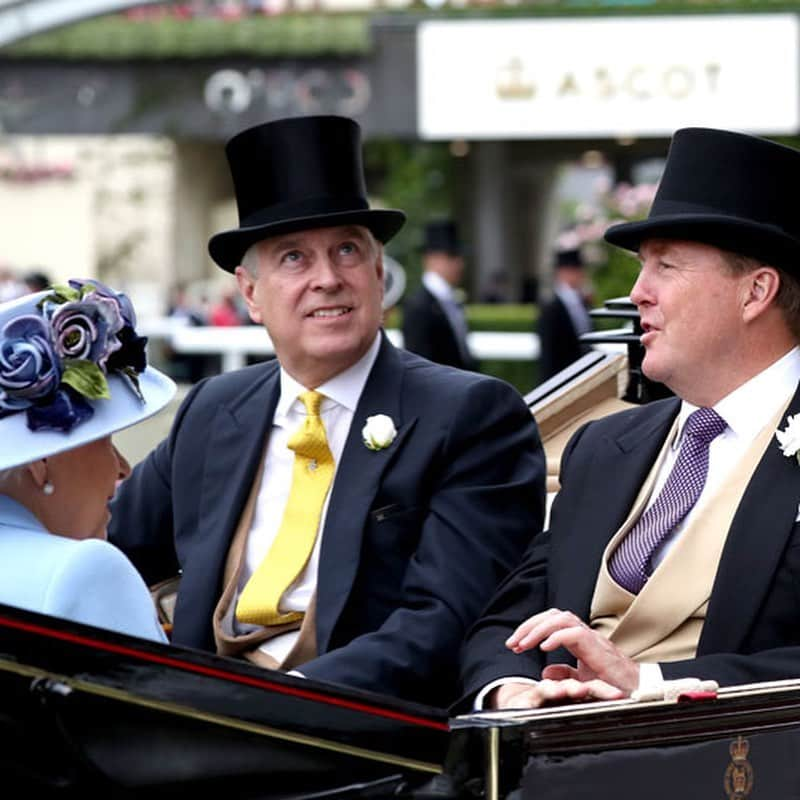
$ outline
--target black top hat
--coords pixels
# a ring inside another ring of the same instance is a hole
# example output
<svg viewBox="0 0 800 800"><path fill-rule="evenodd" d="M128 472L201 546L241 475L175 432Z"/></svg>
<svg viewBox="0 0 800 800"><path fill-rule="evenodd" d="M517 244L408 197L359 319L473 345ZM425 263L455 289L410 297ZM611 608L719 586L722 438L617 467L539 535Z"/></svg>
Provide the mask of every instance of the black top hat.
<svg viewBox="0 0 800 800"><path fill-rule="evenodd" d="M431 221L425 225L424 240L421 248L423 252L443 252L455 256L462 255L462 248L456 223L451 220L444 219Z"/></svg>
<svg viewBox="0 0 800 800"><path fill-rule="evenodd" d="M759 138L721 130L685 127L674 134L662 178L647 220L613 226L606 231L605 237L608 242L633 251L638 250L642 241L648 238L682 239L708 244L794 272L800 272L800 216L797 212L796 194L800 185L800 151Z"/></svg>
<svg viewBox="0 0 800 800"><path fill-rule="evenodd" d="M557 250L555 262L556 267L584 267L584 262L580 249Z"/></svg>
<svg viewBox="0 0 800 800"><path fill-rule="evenodd" d="M215 234L209 242L209 254L224 270L233 271L251 245L265 238L283 233L337 225L358 224L368 228L378 240L385 243L400 230L405 221L405 214L398 210L373 210L369 208L363 171L359 125L351 119L332 116L314 116L282 119L248 129L234 136L225 146L237 201L240 228Z"/></svg>

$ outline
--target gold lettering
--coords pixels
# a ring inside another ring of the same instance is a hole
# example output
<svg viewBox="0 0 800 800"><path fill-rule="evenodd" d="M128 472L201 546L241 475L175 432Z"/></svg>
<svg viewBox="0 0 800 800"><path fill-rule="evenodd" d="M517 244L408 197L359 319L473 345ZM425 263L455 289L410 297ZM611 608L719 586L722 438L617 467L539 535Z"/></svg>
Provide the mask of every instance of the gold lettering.
<svg viewBox="0 0 800 800"><path fill-rule="evenodd" d="M580 92L579 87L574 75L571 73L566 73L563 78L558 88L557 93L559 96L563 96L569 93L574 94L579 94Z"/></svg>
<svg viewBox="0 0 800 800"><path fill-rule="evenodd" d="M607 68L603 67L595 69L595 76L598 94L602 98L612 98L616 93L616 89Z"/></svg>
<svg viewBox="0 0 800 800"><path fill-rule="evenodd" d="M706 65L705 71L708 82L708 88L711 93L716 93L718 89L718 81L721 71L721 66L716 63L710 63Z"/></svg>
<svg viewBox="0 0 800 800"><path fill-rule="evenodd" d="M653 95L640 81L646 77L646 69L640 65L632 68L626 77L624 83L628 91L635 99L644 100L648 99Z"/></svg>
<svg viewBox="0 0 800 800"><path fill-rule="evenodd" d="M687 67L675 66L670 68L664 73L663 80L663 85L665 93L670 97L674 99L684 99L691 93L694 88L695 79L692 73Z"/></svg>

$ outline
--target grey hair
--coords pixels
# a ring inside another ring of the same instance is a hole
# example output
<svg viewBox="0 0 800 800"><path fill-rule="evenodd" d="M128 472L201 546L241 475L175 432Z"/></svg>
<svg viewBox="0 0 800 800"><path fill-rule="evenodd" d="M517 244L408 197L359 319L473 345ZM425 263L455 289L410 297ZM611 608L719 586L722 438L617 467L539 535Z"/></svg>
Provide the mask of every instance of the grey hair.
<svg viewBox="0 0 800 800"><path fill-rule="evenodd" d="M251 277L256 278L258 275L260 264L259 246L261 242L257 241L248 247L241 260L241 266L247 270Z"/></svg>

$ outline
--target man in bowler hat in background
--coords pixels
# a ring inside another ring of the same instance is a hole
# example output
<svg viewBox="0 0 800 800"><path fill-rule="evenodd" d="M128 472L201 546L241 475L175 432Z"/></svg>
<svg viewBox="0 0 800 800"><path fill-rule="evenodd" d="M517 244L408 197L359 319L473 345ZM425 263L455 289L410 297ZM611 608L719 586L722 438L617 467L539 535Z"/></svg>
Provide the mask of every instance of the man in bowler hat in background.
<svg viewBox="0 0 800 800"><path fill-rule="evenodd" d="M663 691L663 681L693 677L727 685L796 677L800 672L800 611L797 589L800 578L800 428L800 348L800 225L795 198L800 179L800 152L763 139L720 130L689 128L676 132L648 220L614 226L605 233L608 242L638 253L642 268L630 294L642 318L645 375L668 386L677 396L607 417L579 428L566 447L561 465L561 489L553 504L549 531L538 536L523 565L507 580L467 639L464 655L465 706L516 707L627 696L637 691Z"/></svg>
<svg viewBox="0 0 800 800"><path fill-rule="evenodd" d="M405 223L402 211L369 209L363 175L359 127L341 116L281 119L243 131L226 145L239 211L239 227L213 236L208 248L219 267L234 274L253 321L265 325L278 358L196 384L177 413L170 436L124 482L114 506L111 539L126 551L151 585L181 571L172 635L175 643L247 658L266 667L296 670L305 676L426 702L448 703L456 690L458 645L499 582L519 559L544 511L544 460L535 425L522 399L503 382L470 373L456 373L394 348L381 330L382 247Z"/></svg>
<svg viewBox="0 0 800 800"><path fill-rule="evenodd" d="M558 250L555 259L553 296L541 306L537 330L540 339L539 380L543 382L570 365L589 350L588 346L581 343L580 336L590 331L592 327L583 292L586 277L582 255L578 249Z"/></svg>
<svg viewBox="0 0 800 800"><path fill-rule="evenodd" d="M463 277L464 261L457 226L453 220L433 220L426 225L423 249L423 266L422 285L404 302L402 331L405 348L434 362L468 370L478 370L478 365L470 351L467 337L468 329L463 307L457 298L456 291Z"/></svg>

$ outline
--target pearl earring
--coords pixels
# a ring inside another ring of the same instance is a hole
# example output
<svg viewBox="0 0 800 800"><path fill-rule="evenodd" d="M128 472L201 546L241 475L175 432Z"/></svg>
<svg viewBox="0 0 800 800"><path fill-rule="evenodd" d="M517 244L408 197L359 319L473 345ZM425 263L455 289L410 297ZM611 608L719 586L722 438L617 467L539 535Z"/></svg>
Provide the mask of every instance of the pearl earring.
<svg viewBox="0 0 800 800"><path fill-rule="evenodd" d="M50 496L54 494L55 489L53 484L48 480L42 485L42 490L45 495Z"/></svg>

